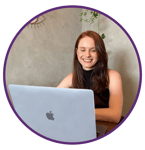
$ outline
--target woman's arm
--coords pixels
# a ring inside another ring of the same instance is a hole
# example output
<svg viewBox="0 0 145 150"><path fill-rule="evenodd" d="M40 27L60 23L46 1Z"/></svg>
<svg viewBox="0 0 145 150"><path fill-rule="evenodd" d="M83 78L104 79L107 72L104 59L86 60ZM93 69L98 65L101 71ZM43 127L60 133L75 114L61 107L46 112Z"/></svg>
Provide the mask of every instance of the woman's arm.
<svg viewBox="0 0 145 150"><path fill-rule="evenodd" d="M95 109L95 112L96 120L112 122L117 123L119 122L122 114L123 98L122 83L120 74L116 71L112 70L109 70L109 77L110 81L109 86L110 95L109 102L109 108Z"/></svg>
<svg viewBox="0 0 145 150"><path fill-rule="evenodd" d="M58 88L70 88L72 85L72 75L74 74L70 73L67 77L65 77L62 81L57 87Z"/></svg>

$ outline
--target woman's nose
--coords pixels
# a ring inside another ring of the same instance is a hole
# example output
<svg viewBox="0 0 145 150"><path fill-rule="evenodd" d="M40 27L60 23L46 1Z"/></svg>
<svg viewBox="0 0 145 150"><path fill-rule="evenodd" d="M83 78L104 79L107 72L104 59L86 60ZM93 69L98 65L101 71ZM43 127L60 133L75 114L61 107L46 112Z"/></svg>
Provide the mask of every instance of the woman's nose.
<svg viewBox="0 0 145 150"><path fill-rule="evenodd" d="M90 50L86 51L86 56L89 57L90 55L90 51L88 51Z"/></svg>

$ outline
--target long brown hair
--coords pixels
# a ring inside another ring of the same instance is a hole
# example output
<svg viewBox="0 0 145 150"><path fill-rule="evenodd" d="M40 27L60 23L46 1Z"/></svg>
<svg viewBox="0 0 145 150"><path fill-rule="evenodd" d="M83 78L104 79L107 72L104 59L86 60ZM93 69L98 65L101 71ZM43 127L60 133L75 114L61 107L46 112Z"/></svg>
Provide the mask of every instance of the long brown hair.
<svg viewBox="0 0 145 150"><path fill-rule="evenodd" d="M77 56L77 52L76 52L78 48L79 41L83 38L87 36L92 38L94 40L97 53L98 57L98 59L95 65L91 76L90 85L91 89L95 92L93 93L100 93L105 90L108 86L109 85L108 68L108 55L107 55L105 46L103 41L99 34L93 31L86 31L81 34L76 41L76 43L74 49L74 56L73 73L72 84L73 88L86 88L83 86L85 86L84 82L85 82L83 75L83 71L82 66L78 60Z"/></svg>

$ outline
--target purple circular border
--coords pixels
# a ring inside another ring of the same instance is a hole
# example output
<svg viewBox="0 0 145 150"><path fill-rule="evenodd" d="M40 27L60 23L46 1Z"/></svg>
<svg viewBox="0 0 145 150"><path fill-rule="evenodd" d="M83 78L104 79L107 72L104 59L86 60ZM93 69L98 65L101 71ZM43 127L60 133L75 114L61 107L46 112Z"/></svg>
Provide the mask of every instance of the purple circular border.
<svg viewBox="0 0 145 150"><path fill-rule="evenodd" d="M136 103L140 92L142 80L142 70L140 58L136 47L132 39L125 29L115 20L106 14L102 12L92 8L84 6L71 5L67 5L65 6L61 6L50 9L43 12L37 15L27 22L17 33L13 39L10 45L6 54L5 61L4 60L3 75L3 79L5 92L9 103L13 111L21 122L30 130L39 136L47 140L58 143L63 144L72 144L70 145L77 144L82 144L92 142L100 139L106 136L111 133L119 127L128 117L132 111L135 106ZM29 127L19 116L13 107L13 106L10 100L7 89L6 84L5 73L6 75L6 65L9 53L12 46L17 37L26 26L32 21L36 18L37 18L42 15L51 11L53 11L59 9L63 9L65 8L76 8L87 9L98 12L99 13L105 16L110 19L114 22L123 30L130 40L134 48L138 59L140 74L139 85L137 94L134 102L130 110L121 123L119 124L109 132L102 136L98 138L91 140L83 142L64 142L53 140L42 135L38 133Z"/></svg>

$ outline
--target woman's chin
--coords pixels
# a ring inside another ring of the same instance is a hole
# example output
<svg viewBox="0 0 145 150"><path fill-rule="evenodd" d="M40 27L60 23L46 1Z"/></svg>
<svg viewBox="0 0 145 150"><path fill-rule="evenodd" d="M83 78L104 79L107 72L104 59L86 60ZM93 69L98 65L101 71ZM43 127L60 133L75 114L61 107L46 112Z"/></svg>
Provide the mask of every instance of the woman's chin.
<svg viewBox="0 0 145 150"><path fill-rule="evenodd" d="M84 66L83 68L84 70L88 70L88 71L93 69L93 68L88 66Z"/></svg>

